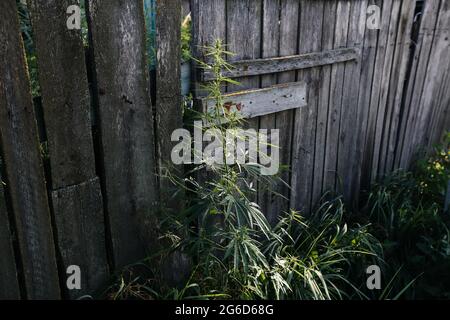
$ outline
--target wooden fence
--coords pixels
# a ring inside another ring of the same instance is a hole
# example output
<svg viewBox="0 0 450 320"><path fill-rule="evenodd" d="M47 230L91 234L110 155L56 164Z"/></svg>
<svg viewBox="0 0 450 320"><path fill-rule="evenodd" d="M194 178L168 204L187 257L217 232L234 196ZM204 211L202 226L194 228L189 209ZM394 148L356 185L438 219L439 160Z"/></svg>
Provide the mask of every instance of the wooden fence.
<svg viewBox="0 0 450 320"><path fill-rule="evenodd" d="M161 179L157 178L158 164L169 160L167 153L169 134L174 126L181 126L180 70L177 63L180 59L179 36L181 21L181 1L159 1L157 5L158 14L157 31L159 35L157 84L160 93L152 110L145 44L144 14L142 1L94 0L86 1L89 30L89 50L86 56L80 30L69 30L66 25L68 7L79 2L69 0L27 1L31 16L38 63L46 137L49 156L45 179L35 115L17 14L16 0L7 0L0 3L0 126L3 163L2 168L4 185L1 190L0 221L0 247L2 255L0 266L0 298L53 299L63 297L73 298L92 293L105 285L111 273L130 263L138 261L157 249L155 208L159 206ZM71 265L78 265L82 271L82 290L68 291L66 285L66 268Z"/></svg>
<svg viewBox="0 0 450 320"><path fill-rule="evenodd" d="M201 46L210 45L214 39L221 38L236 55L230 59L237 69L224 74L241 82L241 86L227 86L226 93L258 88L279 89L273 85L304 81L307 85L306 108L300 100L295 106L284 105L287 110L249 119L252 128L280 129L281 164L289 165L291 171L284 173L283 178L291 184L291 190L280 184L275 189L288 200L260 191L257 201L273 222L281 212L290 208L308 212L317 202L323 193L330 190L344 194L345 199L357 201L360 188L368 188L370 182L398 168L409 168L414 155L424 147L428 148L439 140L444 130L450 128L449 103L449 11L450 1L354 0L350 1L316 0L196 0L191 2L194 30L194 47L198 58L204 59ZM374 14L374 4L380 9L380 26L376 29L370 28ZM200 72L197 78L200 82L208 80L209 74Z"/></svg>
<svg viewBox="0 0 450 320"><path fill-rule="evenodd" d="M450 122L449 55L450 0L409 1L405 0L192 0L189 7L183 0L157 1L157 43L156 100L151 102L145 42L143 1L87 0L89 48L85 51L80 30L67 29L67 7L78 1L64 0L29 0L28 4L31 14L39 71L43 114L41 119L33 104L17 14L16 0L2 0L0 4L0 124L1 166L0 207L0 298L49 299L74 298L93 293L105 284L111 273L158 250L156 209L161 206L179 210L181 201L169 201L169 183L159 174L170 157L172 131L182 126L180 86L180 35L181 13L191 11L193 22L193 51L198 58L203 59L200 47L221 37L227 44L237 68L231 76L239 79L241 86L228 85L227 92L264 88L271 91L294 90L304 101L279 104L280 109L249 120L251 126L264 129L280 128L281 163L292 167L282 177L292 185L291 189L281 185L274 188L289 200L260 191L257 199L271 221L289 207L309 211L323 192L330 189L343 192L347 200L356 199L359 191L375 179L395 169L408 167L420 149L438 141ZM68 291L66 268L76 264L82 269L82 290ZM369 4L381 7L381 27L373 30L366 27ZM43 123L48 152L44 154L35 120ZM174 257L172 271L174 278L180 273L181 257ZM206 81L209 75L196 72L199 81Z"/></svg>

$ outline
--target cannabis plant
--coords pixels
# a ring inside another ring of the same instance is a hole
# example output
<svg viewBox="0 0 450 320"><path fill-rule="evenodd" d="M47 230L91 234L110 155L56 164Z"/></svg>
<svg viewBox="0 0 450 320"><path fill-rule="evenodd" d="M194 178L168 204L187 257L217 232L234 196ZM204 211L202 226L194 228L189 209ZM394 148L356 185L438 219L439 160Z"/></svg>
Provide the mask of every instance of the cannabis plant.
<svg viewBox="0 0 450 320"><path fill-rule="evenodd" d="M184 182L171 178L179 187L185 187L190 198L182 223L180 215L172 218L172 225L191 225L189 237L178 242L177 246L182 246L195 257L197 265L192 275L190 285L196 296L207 297L227 297L250 299L328 299L349 297L347 290L362 296L362 292L348 280L351 262L377 258L381 251L379 244L367 231L367 226L348 227L344 221L344 209L341 200L325 201L315 214L307 217L295 211L279 214L281 220L272 227L256 202L256 186L266 186L269 191L271 185L284 182L277 176L266 176L261 174L262 166L251 160L252 156L245 150L240 150L248 161L244 163L220 164L202 156L193 154L200 161L192 167ZM212 158L220 152L224 160L235 150L229 146L230 139L224 138L231 132L233 139L247 139L239 135L245 123L238 110L231 110L224 99L223 90L229 84L237 86L238 82L223 76L223 70L230 70L234 67L226 61L231 54L218 39L213 46L204 48L206 62L196 61L200 66L213 75L212 80L201 88L213 107L206 110L190 111L189 118L194 124L202 123L202 129L219 133L215 136L217 148L211 154ZM278 146L270 144L272 150Z"/></svg>

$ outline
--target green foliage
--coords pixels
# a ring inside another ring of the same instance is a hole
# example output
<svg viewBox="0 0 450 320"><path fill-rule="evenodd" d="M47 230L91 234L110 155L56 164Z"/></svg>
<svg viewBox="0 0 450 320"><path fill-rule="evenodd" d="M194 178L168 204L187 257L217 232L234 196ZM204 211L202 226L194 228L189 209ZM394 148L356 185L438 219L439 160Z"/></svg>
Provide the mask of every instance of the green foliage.
<svg viewBox="0 0 450 320"><path fill-rule="evenodd" d="M40 87L39 83L38 76L37 60L35 51L33 38L33 34L29 12L27 6L18 0L16 2L17 5L21 32L25 50L32 94L33 98L40 95Z"/></svg>
<svg viewBox="0 0 450 320"><path fill-rule="evenodd" d="M147 62L150 70L154 70L156 67L156 4L155 0L145 0L144 3L145 14L146 30L146 38L147 58Z"/></svg>
<svg viewBox="0 0 450 320"><path fill-rule="evenodd" d="M186 16L182 24L181 29L181 43L182 61L184 62L188 62L191 58L191 36L192 38L191 31L191 20L190 15Z"/></svg>
<svg viewBox="0 0 450 320"><path fill-rule="evenodd" d="M450 235L449 231L450 217L443 212L444 200L447 183L450 178L449 145L450 139L447 133L444 144L436 148L435 152L429 159L420 161L413 172L398 171L380 183L375 185L369 197L366 209L367 218L374 225L371 229L374 234L382 243L385 250L386 273L391 275L395 274L396 280L393 286L399 288L406 285L412 279L417 278L411 289L407 291L407 298L450 298L450 279L447 275L450 265Z"/></svg>
<svg viewBox="0 0 450 320"><path fill-rule="evenodd" d="M442 144L435 147L434 153L427 159L423 159L417 163L416 174L417 178L416 179L419 185L419 190L420 198L425 200L427 203L432 204L434 203L442 207L444 204L444 199L448 182L450 179L450 132L447 132L444 137Z"/></svg>

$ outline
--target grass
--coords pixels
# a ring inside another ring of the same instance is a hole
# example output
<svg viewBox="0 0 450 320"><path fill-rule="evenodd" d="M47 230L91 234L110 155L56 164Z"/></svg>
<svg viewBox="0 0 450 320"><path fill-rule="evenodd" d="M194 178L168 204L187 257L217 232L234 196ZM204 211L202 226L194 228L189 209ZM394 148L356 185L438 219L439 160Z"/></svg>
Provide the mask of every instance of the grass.
<svg viewBox="0 0 450 320"><path fill-rule="evenodd" d="M450 295L450 278L447 274L450 267L449 218L442 210L442 195L434 193L441 187L429 185L440 182L426 179L436 176L436 167L440 172L449 169L448 158L439 150L430 160L424 161L412 172L398 171L373 186L365 205L358 214L349 212L339 196L330 200L330 195L324 195L321 204L313 214L306 216L294 211L284 215L276 226L264 231L260 228L240 227L234 224L224 229L223 224L193 228L189 237L177 245L190 254L196 262L189 280L179 288L166 288L160 281L128 277L128 281L121 279L115 286L115 293L109 298L142 299L355 299L448 299ZM374 263L382 268L382 290L368 290L365 285L367 277L366 268ZM210 204L215 202L219 199L203 199L208 203L191 207L191 212L201 212L208 217L213 210L216 216L220 210ZM433 164L436 160L436 154L441 154L444 166L422 166L423 163ZM430 188L425 190L425 179Z"/></svg>

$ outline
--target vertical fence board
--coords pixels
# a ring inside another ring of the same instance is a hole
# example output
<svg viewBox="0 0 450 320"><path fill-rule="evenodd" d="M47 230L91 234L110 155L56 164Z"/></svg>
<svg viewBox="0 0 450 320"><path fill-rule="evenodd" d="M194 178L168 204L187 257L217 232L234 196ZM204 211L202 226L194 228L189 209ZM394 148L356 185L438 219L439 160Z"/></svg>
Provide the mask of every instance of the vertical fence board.
<svg viewBox="0 0 450 320"><path fill-rule="evenodd" d="M181 60L180 32L181 24L181 0L172 0L163 2L157 2L157 20L156 24L157 32L157 64L156 87L157 92L156 97L156 133L157 137L156 141L161 195L161 201L170 207L174 204L172 198L172 205L168 203L171 202L171 195L174 194L173 185L164 176L164 169L174 170L173 174L182 177L183 166L171 166L171 151L175 143L171 142L171 134L175 130L183 127L181 99L181 78L180 63L176 63ZM179 211L181 202L177 200L174 209Z"/></svg>
<svg viewBox="0 0 450 320"><path fill-rule="evenodd" d="M386 120L385 127L385 132L383 136L383 142L385 149L385 153L383 161L385 162L382 173L384 174L390 172L394 169L395 153L395 149L398 139L400 116L403 95L409 61L413 22L414 18L415 5L415 1L407 1L402 4L395 52L394 65L396 72L393 79L390 84L391 90L389 104L391 118Z"/></svg>
<svg viewBox="0 0 450 320"><path fill-rule="evenodd" d="M397 124L401 105L402 91L405 79L406 68L408 63L409 51L413 17L414 15L415 3L410 1L406 3L401 4L400 8L397 32L394 49L393 60L392 67L390 71L390 81L386 85L389 89L386 100L385 115L383 122L382 132L380 134L382 137L380 149L378 174L383 176L392 170L394 147L392 145L397 138Z"/></svg>
<svg viewBox="0 0 450 320"><path fill-rule="evenodd" d="M413 69L416 73L410 75L415 77L411 79L410 77L404 103L409 112L402 122L406 125L403 143L399 157L400 167L407 168L410 163L414 148L413 142L419 111L419 103L421 98L421 94L424 86L425 77L428 66L435 29L440 5L440 1L426 1L420 28L414 60Z"/></svg>
<svg viewBox="0 0 450 320"><path fill-rule="evenodd" d="M394 62L394 56L397 37L397 29L400 12L401 0L393 0L388 34L387 38L386 49L382 71L381 83L378 110L375 128L374 151L372 165L372 178L375 179L383 175L383 163L382 158L383 140L384 134L383 130L385 121L389 116L388 101L390 89L389 86L392 74L392 69L395 69Z"/></svg>
<svg viewBox="0 0 450 320"><path fill-rule="evenodd" d="M20 35L16 4L15 0L8 0L0 2L0 69L0 129L6 173L7 187L10 194L24 272L26 294L29 299L58 299L60 295L58 275L56 264L50 214L38 139L37 128L32 101L29 81L24 54L23 42Z"/></svg>
<svg viewBox="0 0 450 320"><path fill-rule="evenodd" d="M428 146L430 142L427 129L431 120L431 116L435 108L438 108L438 101L440 85L445 79L443 70L443 66L447 66L450 58L449 51L449 41L450 34L449 30L450 18L450 0L442 0L435 28L435 32L430 55L429 62L425 77L423 90L419 106L419 111L417 119L417 124L414 131L414 137L412 145L419 151L418 146Z"/></svg>
<svg viewBox="0 0 450 320"><path fill-rule="evenodd" d="M450 92L448 88L450 81L450 61L446 69L447 71L444 80L441 85L441 92L439 98L439 104L435 111L433 119L430 123L429 130L429 143L428 147L429 149L433 147L433 143L441 142L444 134L450 130L449 111L450 113Z"/></svg>
<svg viewBox="0 0 450 320"><path fill-rule="evenodd" d="M71 290L67 292L67 296L72 299L76 299L84 295L94 295L106 286L109 276L106 252L102 195L98 178L94 178L90 180L76 185L52 191L52 203L55 216L59 247L64 270L61 271L65 273L68 266L72 265L76 265L80 267L81 275L81 289Z"/></svg>
<svg viewBox="0 0 450 320"><path fill-rule="evenodd" d="M315 130L317 115L318 99L318 95L320 84L320 74L317 68L297 71L297 81L306 81L307 85L307 107L301 108L295 110L295 119L293 135L292 154L292 171L291 184L292 188L291 199L291 207L306 212L310 212L311 202L311 190L313 183L313 176L315 140ZM300 32L298 37L299 49L299 53L317 52L321 50L323 9L324 1L316 1L304 0L300 2Z"/></svg>
<svg viewBox="0 0 450 320"><path fill-rule="evenodd" d="M235 54L229 58L230 62L247 59L254 59L261 58L262 40L262 0L226 0L227 5L226 9L227 15L227 49ZM227 91L230 92L245 90L246 89L259 88L261 79L258 75L251 77L244 77L237 79L241 84L235 85L231 84L227 86ZM254 118L246 120L245 127L248 129L253 129L258 130L259 124L259 118ZM257 181L253 179L252 183L255 190L258 190ZM258 193L250 199L256 202L258 197Z"/></svg>
<svg viewBox="0 0 450 320"><path fill-rule="evenodd" d="M328 115L329 109L331 76L332 65L328 65L321 68L321 80L318 101L318 105L316 131L314 165L314 176L312 190L312 205L315 206L322 196L323 191L324 169L326 149L327 127ZM337 1L326 1L324 2L322 40L322 50L333 50L335 29L336 17Z"/></svg>
<svg viewBox="0 0 450 320"><path fill-rule="evenodd" d="M228 50L236 54L230 58L230 62L240 60L261 58L261 42L262 0L227 0L227 46ZM258 88L260 84L260 80L258 76L253 77L245 77L238 79L241 85L228 85L228 92L238 91L246 89ZM258 129L258 119L253 119L248 121L251 128Z"/></svg>
<svg viewBox="0 0 450 320"><path fill-rule="evenodd" d="M160 199L162 207L172 210L174 214L178 214L183 210L184 192L180 192L167 178L165 170L169 170L171 175L183 179L183 165L174 166L171 161L171 151L175 143L171 141L171 135L174 130L183 128L183 123L181 99L181 72L180 68L181 58L181 50L180 41L182 0L157 1L156 29L157 35L156 111L156 140L159 177ZM176 251L167 259L162 267L165 280L172 284L183 284L189 274L189 260L182 252ZM181 233L177 236L183 237L187 236Z"/></svg>
<svg viewBox="0 0 450 320"><path fill-rule="evenodd" d="M279 38L280 34L279 19L279 0L263 0L263 13L262 48L261 58L269 58L279 56ZM272 223L276 223L278 214L272 206L272 204L276 197L273 192L275 191L278 186L269 186L269 191L267 186L259 186L258 201L262 211L267 214L268 220ZM264 116L260 117L259 129L275 129L276 125L276 115L274 114ZM261 76L261 87L269 87L277 83L277 75L274 74L270 75Z"/></svg>
<svg viewBox="0 0 450 320"><path fill-rule="evenodd" d="M90 0L88 4L88 16L96 69L97 87L103 169L104 185L113 249L115 267L119 268L143 258L155 245L155 234L156 220L153 211L157 194L155 175L154 141L153 120L150 100L148 72L146 62L144 12L142 2L137 1L101 0Z"/></svg>
<svg viewBox="0 0 450 320"><path fill-rule="evenodd" d="M281 0L280 9L280 35L279 52L280 56L287 56L297 54L298 50L298 40L299 10L300 6L298 0ZM288 166L285 170L281 172L281 178L286 184L290 184L292 134L293 130L295 110L288 110L276 114L276 128L280 130L279 136L280 140L280 165ZM272 204L272 216L279 215L283 212L287 212L290 208L290 189L286 185L282 185L277 188L277 192L285 198L276 197ZM295 82L296 78L296 71L283 72L278 74L278 83L282 83Z"/></svg>
<svg viewBox="0 0 450 320"><path fill-rule="evenodd" d="M0 300L14 299L20 299L20 294L17 276L16 266L12 243L12 236L9 224L7 211L4 193L3 182L1 175L2 160L0 158L0 251L1 255L0 264Z"/></svg>
<svg viewBox="0 0 450 320"><path fill-rule="evenodd" d="M382 5L381 22L376 53L374 71L370 101L366 133L366 137L364 143L364 155L362 159L362 169L361 186L365 188L370 186L370 182L376 177L372 175L372 164L375 156L375 150L374 146L377 133L376 128L378 112L379 112L378 108L380 99L380 94L382 86L383 66L388 44L388 34L391 18L392 0L383 0Z"/></svg>
<svg viewBox="0 0 450 320"><path fill-rule="evenodd" d="M343 64L332 65L331 78L329 107L327 127L326 152L324 170L324 191L334 190L336 185L337 177L337 166L339 138L339 126L341 115L341 108L343 89L343 85L345 65ZM346 47L347 41L348 25L350 9L350 2L339 1L337 5L336 16L334 48Z"/></svg>
<svg viewBox="0 0 450 320"><path fill-rule="evenodd" d="M450 94L448 91L448 87L450 79L450 59L447 59L447 65L445 69L446 71L443 75L438 94L436 100L435 106L433 109L430 121L428 123L427 132L428 150L432 150L434 143L441 142L443 134L450 129L450 124L446 126L445 122L447 110L450 106L448 101L446 102L447 98Z"/></svg>
<svg viewBox="0 0 450 320"><path fill-rule="evenodd" d="M193 54L196 58L206 62L212 62L205 55L205 48L214 44L214 41L220 39L225 43L227 31L226 23L226 1L220 0L192 0L191 7L192 5L192 29L193 35L192 46ZM203 97L207 94L202 89L197 77L198 73L193 67L194 73L194 88L195 98L199 99ZM197 67L194 61L193 63L194 67Z"/></svg>
<svg viewBox="0 0 450 320"><path fill-rule="evenodd" d="M193 34L193 47L194 55L202 60L207 61L207 58L204 56L203 47L212 45L216 39L220 39L224 42L226 42L226 1L220 0L192 0L191 6L192 4Z"/></svg>
<svg viewBox="0 0 450 320"><path fill-rule="evenodd" d="M99 180L96 178L94 150L91 129L89 89L86 72L85 53L80 30L68 30L66 23L67 17L66 10L73 1L65 0L54 0L50 1L34 0L29 2L29 8L31 13L38 64L46 131L48 139L50 158L53 208L58 236L58 246L62 259L63 270L72 265L80 266L83 277L80 290L72 290L67 294L72 298L92 293L104 286L108 276L104 218Z"/></svg>
<svg viewBox="0 0 450 320"><path fill-rule="evenodd" d="M357 136L355 161L353 162L354 170L353 194L357 196L361 187L361 179L365 176L365 172L362 171L362 167L364 158L364 145L368 131L370 109L373 82L374 78L377 48L377 44L379 33L378 29L372 30L366 27L364 37L364 41L361 58L361 76L359 89L358 106L358 118L357 122L358 128L356 134ZM368 5L377 5L380 9L382 6L382 0L370 0ZM368 24L365 20L363 24Z"/></svg>
<svg viewBox="0 0 450 320"><path fill-rule="evenodd" d="M355 147L357 135L355 131L357 122L358 110L358 86L354 85L360 83L361 71L360 61L352 61L345 64L344 86L343 93L341 111L338 153L337 173L339 178L338 182L341 188L339 190L343 195L347 203L351 203L352 198L353 166L353 162L356 157L356 152ZM347 40L347 46L358 48L361 52L364 34L367 1L360 1L352 1L350 10L348 35Z"/></svg>
<svg viewBox="0 0 450 320"><path fill-rule="evenodd" d="M66 10L73 1L67 0L52 0L48 1L38 0L31 0L29 4L39 69L39 80L41 89L45 123L45 127L48 139L50 159L52 170L52 188L56 189L78 184L90 179L95 176L93 143L90 125L90 99L86 73L85 54L80 30L69 30L66 25L67 15Z"/></svg>

